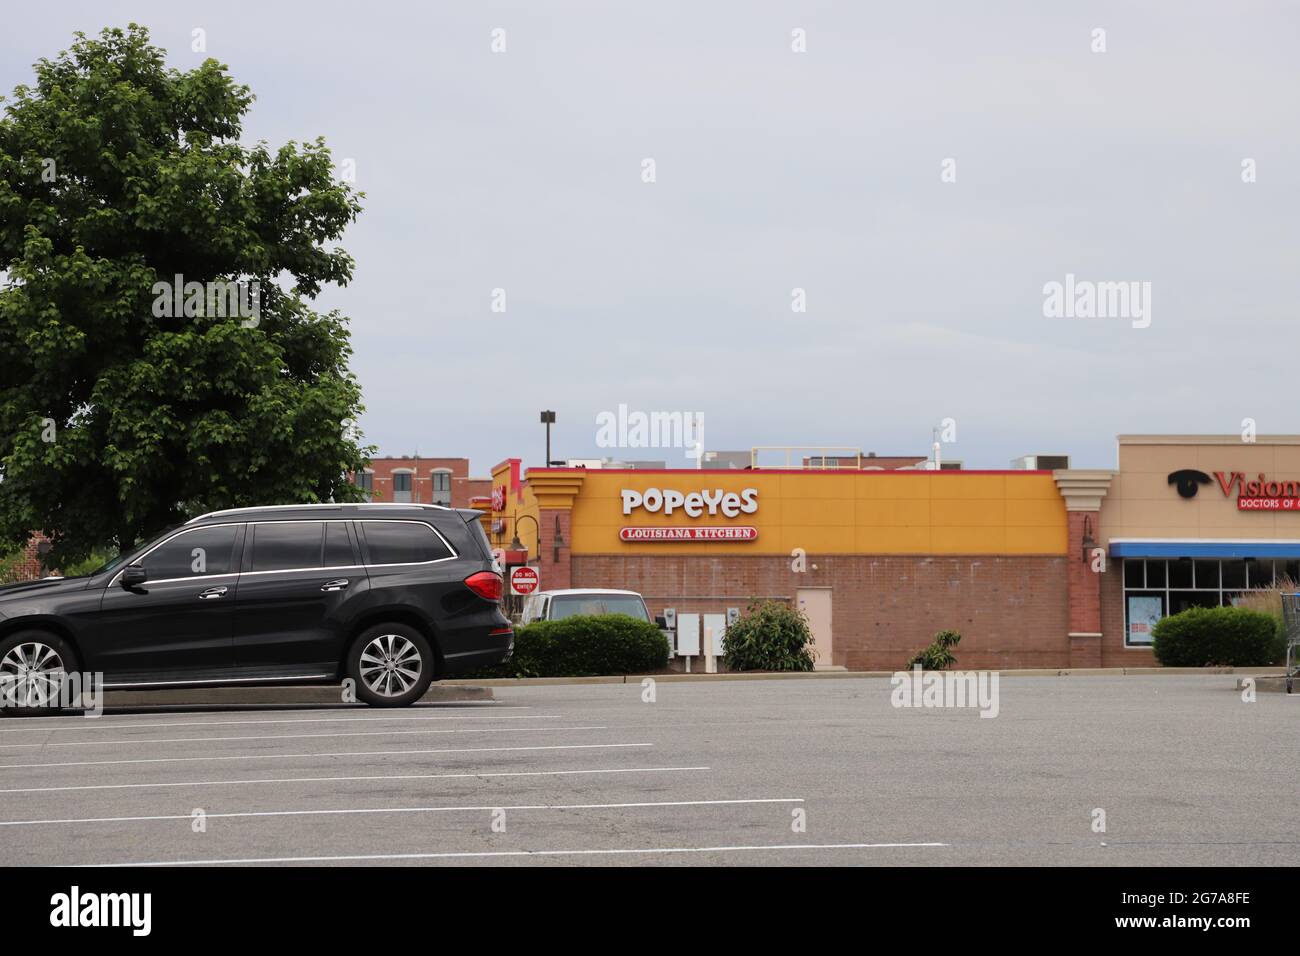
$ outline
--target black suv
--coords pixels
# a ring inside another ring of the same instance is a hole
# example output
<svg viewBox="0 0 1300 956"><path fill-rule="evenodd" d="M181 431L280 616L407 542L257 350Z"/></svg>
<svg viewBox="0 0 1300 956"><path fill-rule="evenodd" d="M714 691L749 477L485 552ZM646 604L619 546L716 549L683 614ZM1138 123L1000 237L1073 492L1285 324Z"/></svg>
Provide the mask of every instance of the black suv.
<svg viewBox="0 0 1300 956"><path fill-rule="evenodd" d="M0 703L7 714L41 714L56 709L65 673L102 674L105 689L355 681L356 698L375 706L403 706L421 698L432 679L503 661L513 650L513 630L500 608L503 587L478 512L434 506L361 504L282 506L225 510L200 516L82 578L52 578L0 588Z"/></svg>

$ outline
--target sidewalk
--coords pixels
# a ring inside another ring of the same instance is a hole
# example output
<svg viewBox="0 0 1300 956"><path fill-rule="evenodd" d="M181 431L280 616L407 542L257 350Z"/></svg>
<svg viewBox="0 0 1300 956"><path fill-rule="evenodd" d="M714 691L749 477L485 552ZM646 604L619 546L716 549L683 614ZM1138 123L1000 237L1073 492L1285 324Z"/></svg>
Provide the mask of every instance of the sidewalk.
<svg viewBox="0 0 1300 956"><path fill-rule="evenodd" d="M893 677L894 671L815 671L811 672L743 672L708 674L664 673L583 677L456 679L442 681L431 686L419 703L492 702L495 687L601 684L639 684L648 677L658 682L881 679ZM104 706L114 708L185 706L237 707L256 706L344 705L339 685L298 685L290 686L233 687L154 690L107 691ZM1259 690L1273 690L1282 684L1282 667L1250 668L1146 668L1024 669L998 671L1000 677L1110 677L1140 675L1239 675L1268 678L1258 683Z"/></svg>
<svg viewBox="0 0 1300 956"><path fill-rule="evenodd" d="M580 677L500 678L468 680L448 680L441 682L443 686L474 685L483 687L579 684L608 684L639 683L648 677L658 682L694 682L748 680L836 680L892 677L897 671L828 671L806 672L732 672L715 674L667 672L645 674ZM1152 675L1212 675L1283 676L1283 668L1279 666L1237 668L1229 667L1187 668L1165 667L1008 669L995 671L1002 677L1064 677ZM957 667L950 672L961 672L963 668Z"/></svg>

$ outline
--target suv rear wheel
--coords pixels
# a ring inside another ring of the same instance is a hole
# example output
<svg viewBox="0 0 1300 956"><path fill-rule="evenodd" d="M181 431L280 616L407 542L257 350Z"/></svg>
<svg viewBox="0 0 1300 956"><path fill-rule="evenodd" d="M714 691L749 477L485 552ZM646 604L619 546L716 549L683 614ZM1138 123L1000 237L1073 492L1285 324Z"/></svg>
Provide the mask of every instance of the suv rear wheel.
<svg viewBox="0 0 1300 956"><path fill-rule="evenodd" d="M434 656L427 640L418 630L406 624L388 623L373 626L365 630L351 646L347 663L347 674L355 683L358 698L371 706L394 707L409 705L423 696L434 676Z"/></svg>

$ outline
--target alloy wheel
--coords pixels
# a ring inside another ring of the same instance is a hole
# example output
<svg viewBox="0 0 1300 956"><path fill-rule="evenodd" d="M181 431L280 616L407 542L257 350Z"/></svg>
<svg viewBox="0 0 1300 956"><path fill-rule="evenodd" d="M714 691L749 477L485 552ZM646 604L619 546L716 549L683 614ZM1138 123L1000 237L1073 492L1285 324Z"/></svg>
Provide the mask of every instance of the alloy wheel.
<svg viewBox="0 0 1300 956"><path fill-rule="evenodd" d="M39 642L23 642L11 648L0 661L0 696L6 706L37 708L52 706L57 703L66 674L63 660L54 648Z"/></svg>
<svg viewBox="0 0 1300 956"><path fill-rule="evenodd" d="M367 688L376 694L385 697L397 697L408 692L419 680L423 666L422 656L415 644L403 636L395 634L385 634L372 639L362 651L360 658L360 675Z"/></svg>

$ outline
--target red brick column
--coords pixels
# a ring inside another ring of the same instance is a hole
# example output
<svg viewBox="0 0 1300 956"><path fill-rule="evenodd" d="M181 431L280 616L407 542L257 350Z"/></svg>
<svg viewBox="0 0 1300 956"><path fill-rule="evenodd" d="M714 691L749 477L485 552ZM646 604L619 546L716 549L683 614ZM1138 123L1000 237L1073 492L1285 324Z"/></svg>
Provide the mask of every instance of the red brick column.
<svg viewBox="0 0 1300 956"><path fill-rule="evenodd" d="M527 484L538 504L539 538L537 552L540 563L541 586L543 590L567 589L572 586L571 550L572 546L571 517L574 501L580 492L586 472L580 469L528 469Z"/></svg>
<svg viewBox="0 0 1300 956"><path fill-rule="evenodd" d="M1101 577L1107 567L1100 525L1100 506L1114 473L1107 471L1061 470L1054 472L1055 481L1065 501L1067 513L1067 552L1068 618L1070 654L1069 665L1073 668L1096 668L1102 665L1102 645L1104 638L1101 613ZM1097 549L1103 549L1101 555L1094 554Z"/></svg>
<svg viewBox="0 0 1300 956"><path fill-rule="evenodd" d="M1067 568L1069 611L1070 666L1077 668L1101 668L1102 628L1100 606L1100 591L1101 573L1093 570L1094 559L1090 550L1099 546L1099 511L1070 511L1068 515L1068 541ZM1090 546L1087 560L1084 559L1085 537L1091 537L1094 543Z"/></svg>
<svg viewBox="0 0 1300 956"><path fill-rule="evenodd" d="M538 513L542 540L539 545L540 575L542 588L546 590L567 589L572 587L571 544L571 508L541 508ZM554 546L558 536L563 543L560 547Z"/></svg>

